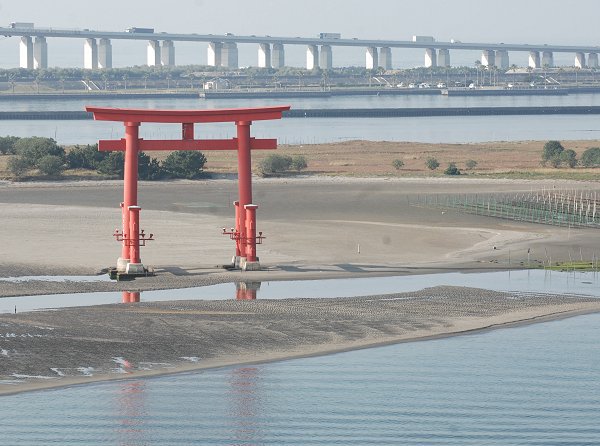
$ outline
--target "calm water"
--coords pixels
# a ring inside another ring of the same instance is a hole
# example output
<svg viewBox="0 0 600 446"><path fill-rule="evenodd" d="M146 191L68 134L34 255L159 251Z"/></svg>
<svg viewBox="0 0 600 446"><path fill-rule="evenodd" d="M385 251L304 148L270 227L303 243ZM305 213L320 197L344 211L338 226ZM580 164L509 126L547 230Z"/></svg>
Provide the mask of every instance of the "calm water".
<svg viewBox="0 0 600 446"><path fill-rule="evenodd" d="M254 299L320 298L348 297L408 292L436 286L462 286L520 293L558 293L568 295L582 295L600 297L600 277L599 273L565 272L538 270L521 270L466 274L458 273L341 279L259 282L246 282L248 288L257 289ZM19 312L47 309L110 304L128 301L121 292L95 292L88 293L21 296L0 298L0 313L12 313L16 306ZM170 290L147 291L140 293L140 300L144 302L190 300L230 300L240 296L235 292L239 284L231 283L225 283L209 286ZM91 282L109 280L107 276L94 276L79 278L66 276L64 280ZM7 281L25 280L27 278L6 278L0 280ZM41 280L49 280L46 276Z"/></svg>
<svg viewBox="0 0 600 446"><path fill-rule="evenodd" d="M500 116L404 118L365 118L341 119L333 118L289 119L253 123L252 136L263 138L277 138L281 144L304 144L355 140L435 142L458 143L493 141L568 139L594 140L600 136L600 119L595 115L566 115L562 116ZM84 105L127 107L199 109L291 104L294 108L362 108L385 107L537 106L552 105L600 105L600 94L579 94L567 96L465 97L421 96L314 98L273 100L269 99L210 100L200 99L74 100L0 102L0 110L83 110ZM114 139L123 137L124 131L121 123L85 121L40 121L19 120L15 121L0 121L0 135L30 136L35 135L55 138L60 144L83 144L94 143L99 139ZM141 137L157 139L180 138L180 126L174 125L144 124L141 128ZM229 138L235 136L235 126L231 124L196 125L197 138Z"/></svg>
<svg viewBox="0 0 600 446"><path fill-rule="evenodd" d="M214 445L398 445L600 445L600 347L597 340L600 335L600 315L590 315L559 321L440 340L397 345L321 357L286 361L256 366L225 368L201 373L108 383L11 396L1 398L2 445L180 445L191 444Z"/></svg>

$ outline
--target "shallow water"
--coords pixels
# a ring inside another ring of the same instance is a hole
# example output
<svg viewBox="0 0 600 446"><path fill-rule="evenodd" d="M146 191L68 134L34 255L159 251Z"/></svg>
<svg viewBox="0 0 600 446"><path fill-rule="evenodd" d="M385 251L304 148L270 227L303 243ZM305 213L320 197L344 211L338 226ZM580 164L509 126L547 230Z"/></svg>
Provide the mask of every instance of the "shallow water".
<svg viewBox="0 0 600 446"><path fill-rule="evenodd" d="M131 446L177 444L228 445L439 445L600 445L598 417L600 406L600 315L589 315L565 320L495 331L482 334L398 345L247 367L235 367L150 379L106 383L1 397L0 416L3 420L2 443L15 446L37 444L85 445L126 445Z"/></svg>
<svg viewBox="0 0 600 446"><path fill-rule="evenodd" d="M147 302L158 301L250 299L321 298L348 297L417 291L429 287L444 285L482 288L500 291L510 291L522 293L550 293L584 295L600 297L600 274L592 272L563 272L540 270L520 270L482 273L451 273L365 278L259 282L227 283L210 286L168 290L145 291L134 297L120 292L101 292L11 297L0 299L0 312L14 312L16 307L19 312L45 309L97 305L139 301ZM241 286L257 289L255 293L242 294L238 291Z"/></svg>

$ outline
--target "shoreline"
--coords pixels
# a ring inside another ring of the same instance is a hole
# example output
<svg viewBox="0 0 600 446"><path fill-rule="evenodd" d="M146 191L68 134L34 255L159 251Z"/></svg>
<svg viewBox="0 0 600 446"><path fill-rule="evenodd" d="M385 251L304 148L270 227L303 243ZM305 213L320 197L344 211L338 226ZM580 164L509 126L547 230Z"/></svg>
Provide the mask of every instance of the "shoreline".
<svg viewBox="0 0 600 446"><path fill-rule="evenodd" d="M18 388L0 388L0 397L25 393L55 390L107 382L154 378L174 375L198 373L202 371L241 366L262 364L343 353L359 350L415 342L423 342L460 336L476 335L495 330L525 326L533 324L556 321L600 312L600 305L596 305L595 308L582 308L542 314L522 319L514 319L482 326L469 328L463 330L434 333L411 337L401 337L397 339L371 343L364 343L320 349L306 353L288 353L281 355L269 355L255 359L217 359L210 361L206 364L188 365L179 364L171 370L151 371L139 371L133 372L128 376L106 374L91 377L63 378L56 377L56 381L48 380L42 380L38 382L31 382Z"/></svg>

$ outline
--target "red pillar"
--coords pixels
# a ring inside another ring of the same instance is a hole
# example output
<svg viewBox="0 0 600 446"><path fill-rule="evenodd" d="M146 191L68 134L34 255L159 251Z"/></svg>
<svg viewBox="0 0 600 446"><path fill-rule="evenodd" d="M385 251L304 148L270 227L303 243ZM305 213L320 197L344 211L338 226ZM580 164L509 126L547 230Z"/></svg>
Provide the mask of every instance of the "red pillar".
<svg viewBox="0 0 600 446"><path fill-rule="evenodd" d="M240 210L239 201L234 201L235 215L235 233L240 234L241 227L240 216ZM237 264L239 262L239 258L241 255L241 239L238 237L235 241L236 245L235 246L235 258L232 263L236 266L240 266Z"/></svg>
<svg viewBox="0 0 600 446"><path fill-rule="evenodd" d="M129 263L130 257L130 248L127 241L130 237L130 217L129 206L137 206L138 158L139 136L139 122L125 122L125 143L126 145L124 167L124 189L123 212L123 233L124 237L121 258L124 264Z"/></svg>
<svg viewBox="0 0 600 446"><path fill-rule="evenodd" d="M130 264L141 264L140 253L140 242L139 237L140 233L139 220L139 216L141 209L139 206L129 206L130 226L129 235L130 233L130 255L129 253Z"/></svg>
<svg viewBox="0 0 600 446"><path fill-rule="evenodd" d="M245 222L247 238L246 251L246 255L247 263L252 262L257 262L256 249L256 210L258 206L254 204L245 205L246 213L246 220Z"/></svg>
<svg viewBox="0 0 600 446"><path fill-rule="evenodd" d="M193 140L194 138L194 123L182 123L182 139L187 140Z"/></svg>
<svg viewBox="0 0 600 446"><path fill-rule="evenodd" d="M238 208L240 225L239 229L240 233L240 254L243 258L246 254L246 230L245 226L246 216L246 212L245 205L252 203L251 162L250 135L250 129L251 121L236 121L237 131L238 155L238 180L239 202Z"/></svg>

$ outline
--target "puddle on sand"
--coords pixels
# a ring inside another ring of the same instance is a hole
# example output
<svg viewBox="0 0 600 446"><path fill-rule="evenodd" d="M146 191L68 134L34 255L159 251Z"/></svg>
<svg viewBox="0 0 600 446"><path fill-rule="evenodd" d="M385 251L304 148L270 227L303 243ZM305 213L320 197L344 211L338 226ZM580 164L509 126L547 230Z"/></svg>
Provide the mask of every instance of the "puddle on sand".
<svg viewBox="0 0 600 446"><path fill-rule="evenodd" d="M0 312L7 313L71 307L121 303L190 300L219 300L236 299L240 300L267 299L352 297L357 296L387 294L415 291L434 286L460 286L521 293L548 293L574 295L583 295L600 297L600 277L599 273L562 272L539 270L512 271L477 273L448 273L424 275L293 281L254 282L250 281L192 288L149 291L104 292L27 296L0 298Z"/></svg>

